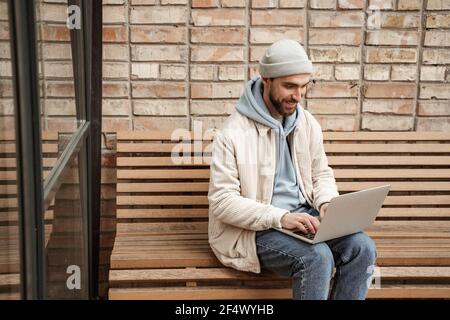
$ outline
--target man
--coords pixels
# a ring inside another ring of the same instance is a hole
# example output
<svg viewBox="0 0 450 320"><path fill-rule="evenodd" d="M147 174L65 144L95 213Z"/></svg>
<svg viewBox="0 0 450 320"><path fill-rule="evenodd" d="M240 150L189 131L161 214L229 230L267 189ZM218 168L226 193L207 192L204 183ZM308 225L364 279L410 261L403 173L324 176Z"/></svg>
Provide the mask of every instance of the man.
<svg viewBox="0 0 450 320"><path fill-rule="evenodd" d="M296 41L286 39L275 42L267 50L259 65L260 75L248 82L234 112L225 122L223 127L214 137L209 190L209 242L214 253L223 264L239 270L260 273L262 268L271 270L281 275L293 278L293 299L362 299L366 297L376 255L375 243L363 232L312 245L273 229L281 227L315 233L320 224L320 219L325 215L329 201L338 195L334 174L328 163L324 150L321 128L316 119L307 111L303 109L300 103L305 94L313 69L312 64L302 46ZM334 268L333 288L329 291Z"/></svg>

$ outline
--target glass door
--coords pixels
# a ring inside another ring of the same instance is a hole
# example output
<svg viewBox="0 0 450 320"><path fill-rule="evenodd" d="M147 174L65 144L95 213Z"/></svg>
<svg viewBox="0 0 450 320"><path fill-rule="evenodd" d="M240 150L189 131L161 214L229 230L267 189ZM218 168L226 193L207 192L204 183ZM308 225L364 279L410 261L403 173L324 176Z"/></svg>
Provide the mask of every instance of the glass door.
<svg viewBox="0 0 450 320"><path fill-rule="evenodd" d="M0 0L0 64L2 72L0 79L0 207L0 299L18 298L27 299L88 299L97 297L100 166L101 65L101 1L59 1L48 10L48 1L39 0L29 1Z"/></svg>

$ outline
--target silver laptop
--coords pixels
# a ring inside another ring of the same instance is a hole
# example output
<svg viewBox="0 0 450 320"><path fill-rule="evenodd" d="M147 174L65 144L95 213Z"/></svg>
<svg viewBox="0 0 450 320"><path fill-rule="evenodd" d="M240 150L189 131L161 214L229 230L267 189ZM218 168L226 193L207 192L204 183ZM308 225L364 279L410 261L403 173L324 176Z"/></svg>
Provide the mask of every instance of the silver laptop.
<svg viewBox="0 0 450 320"><path fill-rule="evenodd" d="M306 234L300 231L291 231L286 229L274 228L277 230L312 244L326 241L355 233L365 230L372 225L390 189L391 185L383 185L385 186L376 187L346 194L336 197L331 200L325 215L321 222L316 234Z"/></svg>

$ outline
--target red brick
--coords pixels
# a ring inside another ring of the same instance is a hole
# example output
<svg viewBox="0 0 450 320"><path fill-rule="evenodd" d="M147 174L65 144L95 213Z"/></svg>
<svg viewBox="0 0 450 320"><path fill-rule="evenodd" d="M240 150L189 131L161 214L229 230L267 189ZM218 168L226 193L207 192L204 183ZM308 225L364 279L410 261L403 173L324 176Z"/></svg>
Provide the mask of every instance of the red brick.
<svg viewBox="0 0 450 320"><path fill-rule="evenodd" d="M55 25L41 24L41 30L42 40L45 41L70 41L70 30L64 25Z"/></svg>
<svg viewBox="0 0 450 320"><path fill-rule="evenodd" d="M162 130L167 131L174 130L182 128L183 129L189 129L189 119L186 117L159 117L139 116L135 116L133 123L133 130L139 131L146 130Z"/></svg>
<svg viewBox="0 0 450 320"><path fill-rule="evenodd" d="M419 101L419 106L418 115L425 116L450 116L450 101L446 100L442 101L435 100L429 101L421 101L423 100Z"/></svg>
<svg viewBox="0 0 450 320"><path fill-rule="evenodd" d="M361 130L384 131L409 131L413 130L414 124L414 117L410 116L388 115L379 115L363 114L362 117Z"/></svg>
<svg viewBox="0 0 450 320"><path fill-rule="evenodd" d="M238 83L224 82L219 83L191 83L191 98L195 99L208 98L206 99L213 98L239 98L243 90L244 85L240 82Z"/></svg>
<svg viewBox="0 0 450 320"><path fill-rule="evenodd" d="M371 31L367 32L366 40L366 44L377 45L393 45L397 46L416 45L418 44L418 37L419 35L417 31L405 31L383 30L378 31Z"/></svg>
<svg viewBox="0 0 450 320"><path fill-rule="evenodd" d="M297 10L284 10L277 9L273 10L256 10L252 11L251 20L251 24L256 26L265 25L269 25L292 26L303 26L304 23L303 14Z"/></svg>
<svg viewBox="0 0 450 320"><path fill-rule="evenodd" d="M241 62L244 57L244 49L239 47L213 47L203 46L201 47L193 47L191 50L191 61L206 61L223 62L227 61L234 62Z"/></svg>
<svg viewBox="0 0 450 320"><path fill-rule="evenodd" d="M138 82L136 81L132 83L132 94L133 98L171 98L186 97L185 82L157 82L153 81L145 82Z"/></svg>
<svg viewBox="0 0 450 320"><path fill-rule="evenodd" d="M416 88L415 84L411 83L370 83L365 85L364 90L364 96L368 98L414 98L416 93Z"/></svg>
<svg viewBox="0 0 450 320"><path fill-rule="evenodd" d="M194 26L245 26L245 10L241 9L194 9L191 13Z"/></svg>
<svg viewBox="0 0 450 320"><path fill-rule="evenodd" d="M103 41L106 42L127 42L128 40L128 36L127 27L123 26L104 26L103 29Z"/></svg>
<svg viewBox="0 0 450 320"><path fill-rule="evenodd" d="M362 32L359 30L341 30L338 32L331 32L328 30L309 30L309 44L313 45L322 44L336 45L340 44L349 45L359 45L362 40Z"/></svg>
<svg viewBox="0 0 450 320"><path fill-rule="evenodd" d="M219 1L217 0L192 0L192 8L203 8L214 7L218 7L219 5Z"/></svg>
<svg viewBox="0 0 450 320"><path fill-rule="evenodd" d="M363 101L362 112L379 113L386 113L405 114L412 115L414 108L414 100L404 99L367 99Z"/></svg>
<svg viewBox="0 0 450 320"><path fill-rule="evenodd" d="M364 12L354 11L347 12L343 11L321 12L323 11L309 11L309 19L310 27L319 28L349 27L360 27L364 25Z"/></svg>
<svg viewBox="0 0 450 320"><path fill-rule="evenodd" d="M366 0L338 0L338 8L343 9L363 9L365 5Z"/></svg>
<svg viewBox="0 0 450 320"><path fill-rule="evenodd" d="M184 43L186 40L186 27L168 26L130 26L130 32L131 42L134 43Z"/></svg>
<svg viewBox="0 0 450 320"><path fill-rule="evenodd" d="M301 43L305 42L303 40L304 35L303 30L299 28L277 27L269 27L267 28L251 28L250 33L250 42L253 44L271 44L276 41L284 38L288 38L299 41Z"/></svg>
<svg viewBox="0 0 450 320"><path fill-rule="evenodd" d="M450 132L450 117L417 117L417 126L416 130L419 131L433 131Z"/></svg>
<svg viewBox="0 0 450 320"><path fill-rule="evenodd" d="M395 48L388 48L372 47L368 47L366 53L366 62L369 63L415 63L417 60L417 49Z"/></svg>
<svg viewBox="0 0 450 320"><path fill-rule="evenodd" d="M322 98L343 97L358 97L358 87L357 83L349 82L318 82L310 87L307 93L307 98L317 98L324 97Z"/></svg>
<svg viewBox="0 0 450 320"><path fill-rule="evenodd" d="M323 131L353 131L358 130L358 124L357 119L353 116L338 116L334 115L328 116L315 115L314 117L317 119Z"/></svg>
<svg viewBox="0 0 450 320"><path fill-rule="evenodd" d="M311 113L316 114L356 114L358 107L359 109L358 99L307 99L307 108Z"/></svg>
<svg viewBox="0 0 450 320"><path fill-rule="evenodd" d="M241 28L225 28L210 27L206 28L195 28L191 29L191 43L200 43L223 44L244 44L245 40L245 29Z"/></svg>

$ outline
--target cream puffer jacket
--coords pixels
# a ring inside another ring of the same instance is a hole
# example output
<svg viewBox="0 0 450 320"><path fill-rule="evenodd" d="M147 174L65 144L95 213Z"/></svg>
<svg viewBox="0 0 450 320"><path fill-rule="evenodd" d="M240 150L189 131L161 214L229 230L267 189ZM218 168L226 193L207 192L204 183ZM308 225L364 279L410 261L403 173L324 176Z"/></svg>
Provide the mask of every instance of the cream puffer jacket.
<svg viewBox="0 0 450 320"><path fill-rule="evenodd" d="M280 219L288 211L271 205L276 164L276 142L277 136L274 130L243 115L235 110L225 122L221 130L217 131L214 137L210 170L210 177L208 197L209 205L209 219L208 232L210 245L217 258L225 265L239 270L260 273L261 269L257 254L255 237L256 231L281 226ZM329 167L323 145L323 137L320 124L308 111L301 108L297 125L288 138L293 157L294 166L301 191L309 205L317 209L324 203L339 195L332 169Z"/></svg>

